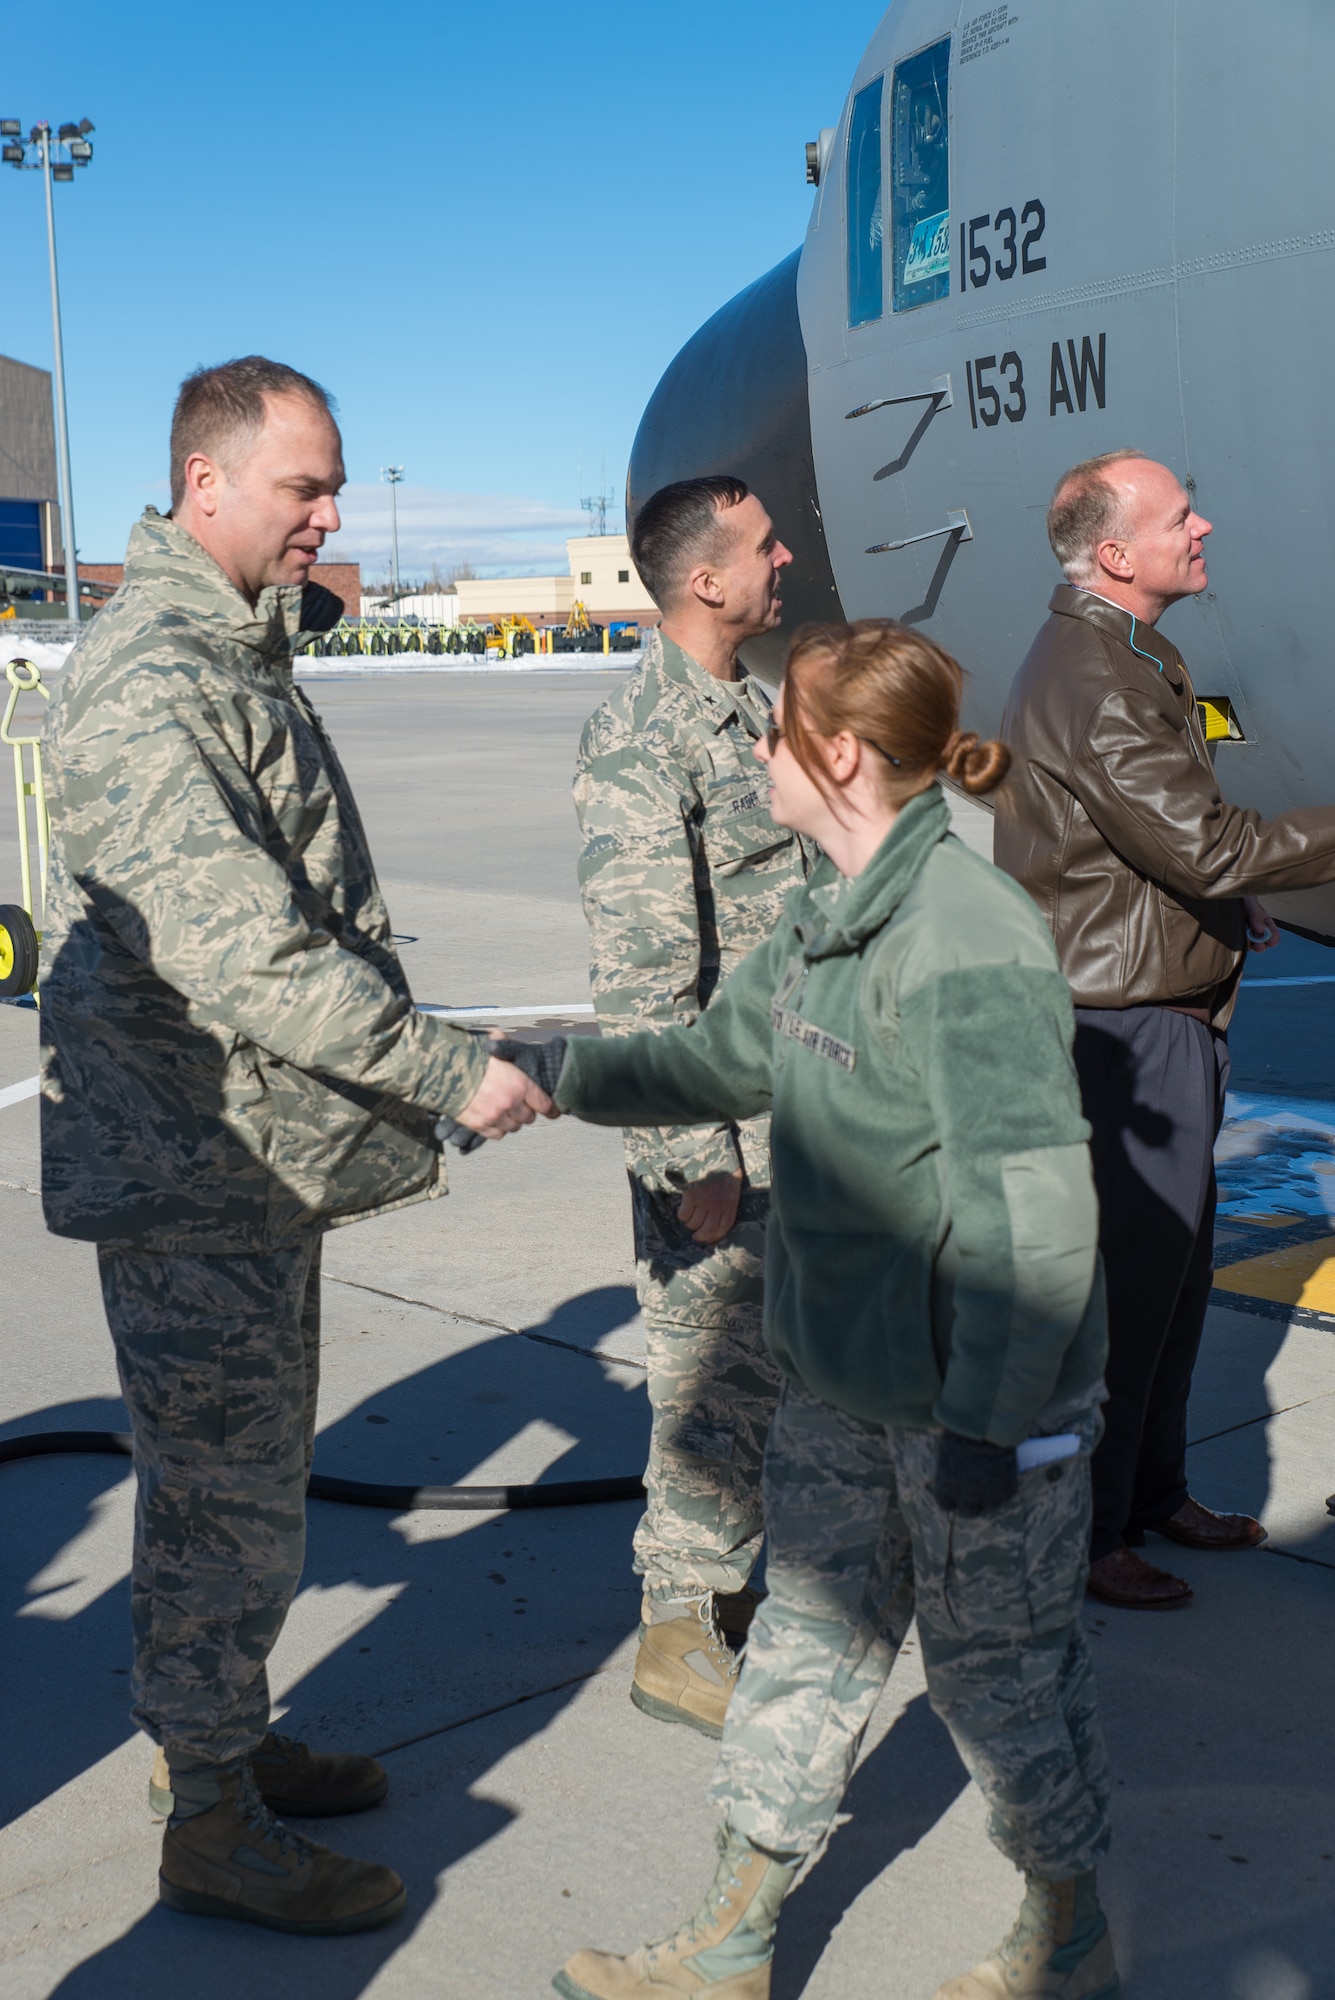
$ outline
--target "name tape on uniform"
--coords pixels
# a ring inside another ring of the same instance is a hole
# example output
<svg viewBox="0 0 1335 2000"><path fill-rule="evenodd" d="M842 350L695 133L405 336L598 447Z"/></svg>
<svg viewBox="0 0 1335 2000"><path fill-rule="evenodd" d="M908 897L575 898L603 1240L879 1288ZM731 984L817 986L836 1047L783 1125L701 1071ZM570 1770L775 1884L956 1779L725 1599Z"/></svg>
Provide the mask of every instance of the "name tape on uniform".
<svg viewBox="0 0 1335 2000"><path fill-rule="evenodd" d="M834 1062L848 1073L854 1071L857 1053L854 1047L807 1021L797 1012L776 1005L772 1011L772 1022L775 1032L826 1059Z"/></svg>

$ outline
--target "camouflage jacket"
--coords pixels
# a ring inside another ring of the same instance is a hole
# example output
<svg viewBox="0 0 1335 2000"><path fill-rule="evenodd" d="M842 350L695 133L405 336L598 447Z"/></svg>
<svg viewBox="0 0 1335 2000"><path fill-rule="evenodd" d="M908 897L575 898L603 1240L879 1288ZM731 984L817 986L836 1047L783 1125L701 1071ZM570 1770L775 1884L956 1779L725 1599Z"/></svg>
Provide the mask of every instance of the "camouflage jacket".
<svg viewBox="0 0 1335 2000"><path fill-rule="evenodd" d="M583 734L573 790L584 841L579 876L591 937L591 985L602 1033L613 1035L695 1021L717 986L777 924L787 892L807 875L811 857L799 838L770 820L764 775L752 749L768 724L771 703L755 681L719 682L669 639L655 633L641 667L590 719ZM754 1118L739 1124L626 1130L629 1170L656 1189L679 1188L710 1173L744 1169L753 1186L770 1185L768 1119Z"/></svg>
<svg viewBox="0 0 1335 2000"><path fill-rule="evenodd" d="M41 1002L43 1195L47 1222L56 1233L159 1250L228 1253L275 1247L300 1230L350 1219L440 1191L434 1119L462 1108L478 1085L486 1059L476 1040L414 1010L349 784L317 715L292 678L292 651L306 628L327 628L342 607L319 587L264 590L254 611L192 536L150 508L131 534L123 587L74 652L50 714L52 840Z"/></svg>

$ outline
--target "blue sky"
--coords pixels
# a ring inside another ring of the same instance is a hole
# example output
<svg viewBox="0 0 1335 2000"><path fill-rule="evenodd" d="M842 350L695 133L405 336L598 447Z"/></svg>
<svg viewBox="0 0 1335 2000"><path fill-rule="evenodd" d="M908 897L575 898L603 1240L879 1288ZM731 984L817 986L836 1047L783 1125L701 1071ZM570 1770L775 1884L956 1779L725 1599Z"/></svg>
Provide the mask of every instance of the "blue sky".
<svg viewBox="0 0 1335 2000"><path fill-rule="evenodd" d="M466 558L480 568L565 568L563 537L585 530L580 494L596 492L602 458L619 528L626 462L639 414L667 362L705 317L800 243L809 209L803 143L836 119L857 62L882 13L877 0L770 1L678 0L666 7L398 0L301 10L283 0L232 0L227 9L127 0L118 8L64 0L46 33L10 35L0 116L94 120L94 163L56 193L79 550L85 560L116 560L143 504L166 506L166 435L175 385L190 367L258 349L310 371L339 398L350 487L340 548L375 572L387 566L388 502L378 468L403 464L403 572ZM7 306L0 351L49 367L51 346L40 177L0 168Z"/></svg>

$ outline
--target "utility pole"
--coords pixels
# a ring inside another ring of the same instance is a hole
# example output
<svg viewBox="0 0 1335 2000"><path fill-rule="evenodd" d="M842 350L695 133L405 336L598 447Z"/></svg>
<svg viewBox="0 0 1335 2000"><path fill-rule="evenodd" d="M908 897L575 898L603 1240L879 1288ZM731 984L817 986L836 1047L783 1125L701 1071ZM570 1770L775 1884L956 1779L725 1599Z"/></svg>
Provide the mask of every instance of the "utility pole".
<svg viewBox="0 0 1335 2000"><path fill-rule="evenodd" d="M390 485L392 528L391 579L392 598L396 611L400 595L399 562L397 527L397 486L403 478L404 467L391 465L381 468L381 477Z"/></svg>
<svg viewBox="0 0 1335 2000"><path fill-rule="evenodd" d="M79 624L79 584L66 399L52 183L54 179L73 180L75 166L87 166L94 150L86 135L96 128L86 119L60 126L57 144L64 157L53 163L51 126L45 120L32 128L27 145L13 142L21 132L21 120L0 120L0 136L4 137L3 160L17 167L41 169L44 180L53 329L55 403L68 621Z"/></svg>

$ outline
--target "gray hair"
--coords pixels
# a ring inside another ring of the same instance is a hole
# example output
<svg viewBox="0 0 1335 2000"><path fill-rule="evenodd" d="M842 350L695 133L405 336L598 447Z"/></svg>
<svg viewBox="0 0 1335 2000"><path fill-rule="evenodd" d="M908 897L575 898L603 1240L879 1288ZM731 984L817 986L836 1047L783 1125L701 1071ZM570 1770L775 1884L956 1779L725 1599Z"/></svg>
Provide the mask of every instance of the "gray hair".
<svg viewBox="0 0 1335 2000"><path fill-rule="evenodd" d="M1097 548L1102 540L1127 533L1121 496L1104 474L1112 464L1147 458L1147 454L1135 448L1122 448L1084 460L1066 472L1058 482L1046 518L1048 538L1062 570L1071 583L1086 583L1097 575Z"/></svg>

